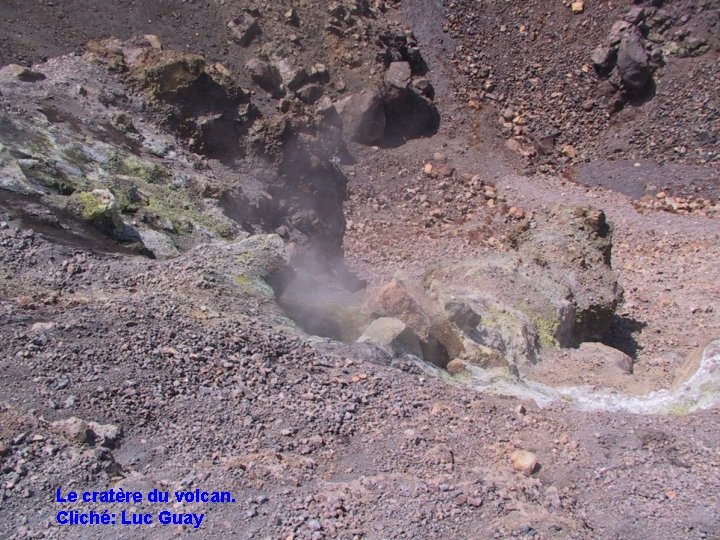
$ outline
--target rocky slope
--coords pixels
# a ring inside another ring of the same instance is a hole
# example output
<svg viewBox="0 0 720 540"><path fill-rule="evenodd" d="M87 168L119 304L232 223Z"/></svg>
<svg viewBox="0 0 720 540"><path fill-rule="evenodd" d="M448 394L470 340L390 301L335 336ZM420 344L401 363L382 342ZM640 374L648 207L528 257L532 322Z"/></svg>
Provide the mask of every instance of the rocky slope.
<svg viewBox="0 0 720 540"><path fill-rule="evenodd" d="M716 2L617 2L610 5L593 2L557 2L551 6L544 2L465 2L460 0L447 3L450 13L446 28L459 42L453 60L464 77L457 83L458 96L473 108L496 107L500 113L497 120L512 149L520 153L532 167L545 172L569 166L580 168L591 159L623 160L700 165L713 179L709 186L718 184L713 165L718 160L718 104L713 92L718 80L717 62L720 8ZM702 175L689 168L687 172L701 181ZM665 186L659 185L649 191L659 192Z"/></svg>
<svg viewBox="0 0 720 540"><path fill-rule="evenodd" d="M712 171L713 141L696 135L716 121L710 87L716 72L715 2L598 6L580 2L549 8L543 3L406 1L280 2L119 2L109 6L81 1L2 5L0 100L0 362L6 383L0 387L0 537L174 537L188 532L202 538L710 538L720 535L720 522L706 510L717 506L720 439L717 421L720 319L720 233L713 175L699 182L686 171ZM180 527L68 528L54 523L56 487L84 489L213 489L233 491L235 504L202 506L207 515L200 530ZM655 164L633 163L651 150L622 130L641 129L687 137L687 152L654 145ZM606 137L621 137L629 166L607 159ZM680 123L661 111L687 94ZM543 154L541 132L558 129L554 150ZM573 165L563 176L526 174L546 170ZM603 84L615 88L607 101L595 94ZM696 88L682 78L687 69L696 69ZM594 95L592 108L577 100Z"/></svg>

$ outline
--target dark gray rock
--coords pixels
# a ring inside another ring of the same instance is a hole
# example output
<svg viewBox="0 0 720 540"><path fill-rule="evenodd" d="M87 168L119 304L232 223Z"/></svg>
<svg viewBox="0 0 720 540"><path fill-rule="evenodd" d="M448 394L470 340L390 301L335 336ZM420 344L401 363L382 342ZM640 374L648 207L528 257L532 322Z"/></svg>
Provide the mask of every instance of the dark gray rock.
<svg viewBox="0 0 720 540"><path fill-rule="evenodd" d="M310 84L300 89L297 93L298 97L306 104L311 104L315 103L323 96L324 92L323 87L317 84Z"/></svg>
<svg viewBox="0 0 720 540"><path fill-rule="evenodd" d="M594 50L591 56L591 60L596 70L602 74L608 74L614 67L617 56L617 51L613 48L604 46L600 46Z"/></svg>
<svg viewBox="0 0 720 540"><path fill-rule="evenodd" d="M649 62L649 56L643 44L641 35L637 32L628 32L620 43L618 51L617 65L623 84L629 91L637 93L644 91L647 87L652 75L652 68Z"/></svg>
<svg viewBox="0 0 720 540"><path fill-rule="evenodd" d="M430 135L436 132L440 123L440 114L431 100L418 93L412 88L400 89L396 87L387 87L384 97L384 105L387 122L386 136L393 139L409 139Z"/></svg>
<svg viewBox="0 0 720 540"><path fill-rule="evenodd" d="M346 137L355 142L368 145L380 142L384 136L386 124L386 119L382 96L376 91L368 89L347 98L337 103L336 108L342 120L343 130Z"/></svg>
<svg viewBox="0 0 720 540"><path fill-rule="evenodd" d="M283 81L280 73L277 67L269 63L257 58L252 58L245 64L245 68L248 70L253 81L264 90L277 99L283 95L282 85Z"/></svg>

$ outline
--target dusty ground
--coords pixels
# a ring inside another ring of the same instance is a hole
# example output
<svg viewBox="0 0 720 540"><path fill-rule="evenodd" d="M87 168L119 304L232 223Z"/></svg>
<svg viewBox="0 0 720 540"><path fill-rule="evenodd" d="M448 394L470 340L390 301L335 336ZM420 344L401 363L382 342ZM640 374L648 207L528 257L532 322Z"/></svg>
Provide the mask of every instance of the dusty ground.
<svg viewBox="0 0 720 540"><path fill-rule="evenodd" d="M344 345L299 335L276 313L239 296L220 276L219 260L209 248L163 262L123 252L96 235L68 243L20 218L5 200L0 211L0 363L5 382L0 391L0 538L52 537L215 538L719 538L720 442L717 408L689 415L655 416L580 411L559 401L540 409L534 403L488 395L449 383L410 364L392 368L375 365ZM513 206L541 221L556 204L572 202L602 207L615 225L613 265L625 290L625 300L605 341L635 358L634 382L643 391L668 385L687 351L720 336L720 229L717 215L703 208L685 214L649 208L635 200L647 190L619 185L606 177L626 178L629 164L591 160L588 175L524 175L524 162L505 145L494 108L471 109L451 95L456 73L451 61L456 42L442 30L445 8L437 0L405 1L388 15L413 28L424 49L443 122L438 135L390 148L349 147L357 163L341 167L350 182L344 250L350 267L374 290L400 269L417 276L428 268L499 249L517 222L508 213ZM24 2L2 5L2 62L32 60L69 51L100 35L154 32L165 41L241 67L215 32L235 3L223 3L218 12L196 2L105 4L42 2L30 15ZM55 487L106 488L112 484L132 489L200 487L233 491L236 505L207 507L206 524L198 531L174 528L62 528L54 525ZM48 422L73 416L121 426L125 434L114 451L80 445L60 435ZM513 470L507 457L516 448L535 452L541 467L529 478ZM632 164L633 170L663 188L686 169ZM435 179L423 171L428 161L455 169ZM704 197L717 192L717 182L697 183Z"/></svg>

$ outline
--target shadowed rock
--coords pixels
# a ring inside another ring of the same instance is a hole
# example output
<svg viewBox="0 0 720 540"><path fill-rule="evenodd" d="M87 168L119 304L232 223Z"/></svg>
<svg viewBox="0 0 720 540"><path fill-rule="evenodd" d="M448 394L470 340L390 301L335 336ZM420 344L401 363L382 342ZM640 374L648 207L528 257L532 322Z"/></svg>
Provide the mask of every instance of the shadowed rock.
<svg viewBox="0 0 720 540"><path fill-rule="evenodd" d="M361 343L366 342L371 342L377 345L383 350L389 354L399 355L406 352L422 358L422 353L420 343L414 332L404 323L399 319L383 317L375 320L357 341Z"/></svg>
<svg viewBox="0 0 720 540"><path fill-rule="evenodd" d="M379 92L372 90L365 90L355 95L344 99L336 103L336 108L342 120L343 130L346 137L355 142L368 145L378 143L384 138L386 121L382 97Z"/></svg>
<svg viewBox="0 0 720 540"><path fill-rule="evenodd" d="M284 94L282 87L283 80L277 67L269 63L257 58L252 58L244 66L250 73L252 80L273 97L278 98Z"/></svg>
<svg viewBox="0 0 720 540"><path fill-rule="evenodd" d="M464 261L453 266L437 268L427 274L421 286L398 277L379 291L371 305L376 315L397 317L412 328L419 337L425 358L444 367L451 360L457 358L486 367L537 362L541 349L576 346L584 341L598 339L606 333L623 294L611 265L612 228L601 211L585 207L557 207L551 222L544 226L522 232L514 239L515 251L490 255L480 260Z"/></svg>
<svg viewBox="0 0 720 540"><path fill-rule="evenodd" d="M622 40L619 47L617 57L617 66L623 83L630 91L639 93L646 89L652 75L652 68L649 62L649 56L642 42L642 38L638 31L628 32Z"/></svg>

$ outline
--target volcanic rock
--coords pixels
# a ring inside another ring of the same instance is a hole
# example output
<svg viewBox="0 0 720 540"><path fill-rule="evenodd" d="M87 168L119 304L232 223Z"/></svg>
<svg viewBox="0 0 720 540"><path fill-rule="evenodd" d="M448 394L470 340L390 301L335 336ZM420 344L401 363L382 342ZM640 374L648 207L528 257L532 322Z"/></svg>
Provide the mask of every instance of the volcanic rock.
<svg viewBox="0 0 720 540"><path fill-rule="evenodd" d="M417 93L414 87L407 88L403 87L402 74L396 73L392 75L393 83L387 85L383 96L385 113L387 121L386 136L390 138L410 139L430 135L436 132L440 123L440 115L433 102L422 94ZM401 71L400 67L395 71Z"/></svg>
<svg viewBox="0 0 720 540"><path fill-rule="evenodd" d="M167 259L178 255L179 252L175 244L169 236L161 232L151 229L140 228L138 233L145 248L157 259Z"/></svg>
<svg viewBox="0 0 720 540"><path fill-rule="evenodd" d="M203 57L191 54L179 53L172 51L162 51L152 48L147 48L136 57L128 55L123 57L132 68L132 76L139 84L148 89L156 96L161 98L166 95L174 93L196 81L205 73L205 61Z"/></svg>
<svg viewBox="0 0 720 540"><path fill-rule="evenodd" d="M442 309L422 288L408 280L405 276L398 274L392 281L381 289L371 301L371 312L383 317L393 317L399 319L410 327L420 339L420 344L423 358L444 368L450 360L465 351L460 334L453 326L447 315Z"/></svg>
<svg viewBox="0 0 720 540"><path fill-rule="evenodd" d="M517 450L511 453L510 458L511 464L514 469L526 476L530 476L534 473L538 466L539 462L535 454L529 451Z"/></svg>
<svg viewBox="0 0 720 540"><path fill-rule="evenodd" d="M383 317L375 320L371 324L358 340L359 343L370 342L374 343L389 354L398 355L406 352L422 358L422 353L420 343L414 332L404 323L399 319Z"/></svg>
<svg viewBox="0 0 720 540"><path fill-rule="evenodd" d="M610 266L611 234L612 228L601 211L584 207L557 207L553 223L541 228L527 230L515 238L516 251L488 256L480 260L468 260L453 266L436 269L428 273L422 286L397 277L374 297L373 310L380 315L396 317L410 326L420 338L425 358L445 358L444 362L460 356L480 365L503 365L503 360L512 364L536 363L541 349L547 348L576 346L585 340L601 338L608 329L615 310L622 297L622 291Z"/></svg>
<svg viewBox="0 0 720 540"><path fill-rule="evenodd" d="M54 422L53 427L60 432L67 438L72 441L79 444L90 444L94 439L94 435L88 423L76 417L71 417L67 419Z"/></svg>
<svg viewBox="0 0 720 540"><path fill-rule="evenodd" d="M600 46L594 50L591 56L591 60L595 68L599 73L608 74L613 69L616 59L616 50L610 47L604 46Z"/></svg>
<svg viewBox="0 0 720 540"><path fill-rule="evenodd" d="M124 225L119 214L115 197L112 192L107 189L96 189L89 192L84 192L74 193L68 202L68 206L84 219L105 230L114 235L124 230Z"/></svg>
<svg viewBox="0 0 720 540"><path fill-rule="evenodd" d="M598 359L611 370L614 370L624 374L632 374L633 370L633 360L626 354L618 350L598 342L586 342L581 344L577 351L577 361L582 362L583 357Z"/></svg>
<svg viewBox="0 0 720 540"><path fill-rule="evenodd" d="M323 96L324 90L322 86L317 84L310 84L301 88L297 93L298 97L306 104L314 104Z"/></svg>
<svg viewBox="0 0 720 540"><path fill-rule="evenodd" d="M119 441L122 435L122 429L116 425L108 424L104 425L96 422L87 422L74 416L67 419L53 422L52 426L70 440L78 444L98 445L113 449Z"/></svg>
<svg viewBox="0 0 720 540"><path fill-rule="evenodd" d="M641 92L645 90L652 75L652 69L649 62L649 57L642 42L642 38L639 32L628 32L620 43L617 59L617 66L623 82L626 88L633 92Z"/></svg>
<svg viewBox="0 0 720 540"><path fill-rule="evenodd" d="M385 83L397 89L405 89L410 84L411 72L410 64L407 62L392 62L385 74Z"/></svg>
<svg viewBox="0 0 720 540"><path fill-rule="evenodd" d="M280 58L275 60L275 65L281 76L284 86L291 91L296 91L308 80L309 75L306 69L302 67L293 66L290 61L284 58Z"/></svg>
<svg viewBox="0 0 720 540"><path fill-rule="evenodd" d="M385 134L386 120L382 97L378 92L371 90L365 90L359 93L344 99L336 103L336 108L342 120L343 132L352 141L368 145L375 144L381 141Z"/></svg>
<svg viewBox="0 0 720 540"><path fill-rule="evenodd" d="M466 371L467 367L466 363L462 360L458 359L454 359L449 362L446 368L450 374L457 374Z"/></svg>

